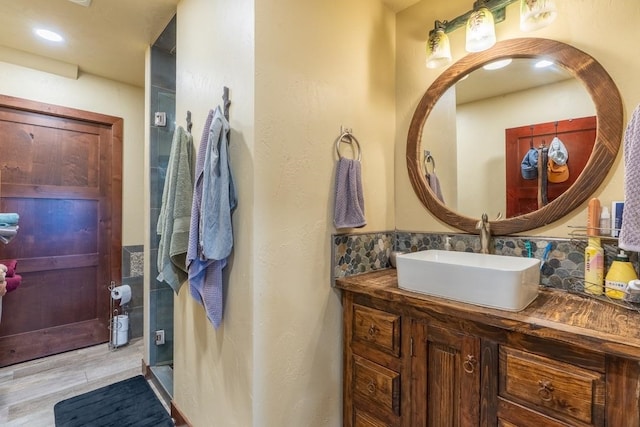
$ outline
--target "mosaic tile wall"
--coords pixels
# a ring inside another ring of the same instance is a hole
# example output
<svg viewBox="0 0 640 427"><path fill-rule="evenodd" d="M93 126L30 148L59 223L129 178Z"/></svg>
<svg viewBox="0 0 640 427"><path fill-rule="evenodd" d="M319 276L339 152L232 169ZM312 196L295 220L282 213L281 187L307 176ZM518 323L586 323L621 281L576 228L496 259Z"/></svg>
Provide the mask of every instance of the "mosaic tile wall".
<svg viewBox="0 0 640 427"><path fill-rule="evenodd" d="M143 336L143 274L143 265L144 247L141 245L125 246L122 249L122 285L130 285L132 292L131 301L123 308L129 313L129 338L138 338Z"/></svg>
<svg viewBox="0 0 640 427"><path fill-rule="evenodd" d="M392 251L409 252L431 249L443 249L448 236L453 251L479 252L480 248L479 236L468 234L440 234L399 231L388 232L349 234L336 234L332 236L332 263L333 279L390 267L389 258ZM586 239L567 239L518 236L492 236L492 249L495 254L510 256L530 257L542 259L546 246L550 245L548 256L541 270L541 285L564 290L581 290L584 271L584 250L586 246ZM601 239L605 254L605 268L608 268L618 251L616 239ZM639 272L638 253L629 253L630 259Z"/></svg>

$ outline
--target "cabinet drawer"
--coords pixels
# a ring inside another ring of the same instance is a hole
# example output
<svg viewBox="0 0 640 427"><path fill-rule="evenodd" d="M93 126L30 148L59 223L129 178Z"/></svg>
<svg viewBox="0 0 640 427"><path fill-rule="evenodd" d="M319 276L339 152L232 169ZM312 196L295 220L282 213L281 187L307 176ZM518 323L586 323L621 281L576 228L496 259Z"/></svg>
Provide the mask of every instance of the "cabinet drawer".
<svg viewBox="0 0 640 427"><path fill-rule="evenodd" d="M354 355L353 385L355 399L371 410L371 412L381 409L388 413L400 415L400 374L394 371L381 366L366 359Z"/></svg>
<svg viewBox="0 0 640 427"><path fill-rule="evenodd" d="M517 402L558 419L570 422L579 421L588 425L603 425L605 391L603 374L578 367L573 365L537 355L501 346L500 353L500 396Z"/></svg>
<svg viewBox="0 0 640 427"><path fill-rule="evenodd" d="M547 416L503 399L499 397L498 408L498 427L565 427L569 424L551 418Z"/></svg>
<svg viewBox="0 0 640 427"><path fill-rule="evenodd" d="M362 342L369 346L398 357L400 356L400 316L360 305L353 304L353 341Z"/></svg>

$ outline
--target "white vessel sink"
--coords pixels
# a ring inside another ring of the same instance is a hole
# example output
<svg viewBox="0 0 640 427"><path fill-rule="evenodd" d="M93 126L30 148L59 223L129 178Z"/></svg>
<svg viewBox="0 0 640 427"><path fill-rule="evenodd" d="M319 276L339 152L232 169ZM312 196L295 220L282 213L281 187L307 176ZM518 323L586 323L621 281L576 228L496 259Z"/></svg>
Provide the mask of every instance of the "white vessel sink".
<svg viewBox="0 0 640 427"><path fill-rule="evenodd" d="M396 261L398 284L401 289L413 291L466 303L510 311L521 311L538 296L540 277L540 263L538 259L475 253L435 250L427 250L398 255Z"/></svg>

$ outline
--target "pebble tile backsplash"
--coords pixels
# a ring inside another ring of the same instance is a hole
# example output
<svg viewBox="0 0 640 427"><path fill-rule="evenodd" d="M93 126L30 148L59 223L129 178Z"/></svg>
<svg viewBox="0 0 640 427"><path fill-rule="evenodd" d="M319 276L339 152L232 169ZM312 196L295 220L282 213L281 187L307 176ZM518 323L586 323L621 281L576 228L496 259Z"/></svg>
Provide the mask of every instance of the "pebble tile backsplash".
<svg viewBox="0 0 640 427"><path fill-rule="evenodd" d="M410 252L432 249L444 249L446 237L450 238L452 250L457 251L479 252L480 248L479 236L468 234L443 234L400 231L370 233L342 234L332 234L332 270L334 279L391 267L389 261L391 251ZM531 257L542 259L546 247L550 244L550 250L541 270L541 285L564 290L581 290L584 267L584 251L587 239L551 238L519 236L492 236L492 253L510 256ZM605 251L605 268L608 268L617 252L617 239L602 239L602 244ZM638 271L638 253L628 253L637 271Z"/></svg>

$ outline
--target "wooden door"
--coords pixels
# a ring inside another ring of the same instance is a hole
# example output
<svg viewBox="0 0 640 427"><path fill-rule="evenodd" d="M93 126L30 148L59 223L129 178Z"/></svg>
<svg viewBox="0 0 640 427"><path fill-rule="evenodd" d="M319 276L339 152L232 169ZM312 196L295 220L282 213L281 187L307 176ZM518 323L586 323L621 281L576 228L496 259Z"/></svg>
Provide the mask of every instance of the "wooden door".
<svg viewBox="0 0 640 427"><path fill-rule="evenodd" d="M549 203L566 191L576 180L585 166L592 152L596 136L596 116L559 121L556 128L556 122L541 123L505 130L505 148L507 199L507 217L512 217L532 212L538 209L538 179L523 179L521 172L521 163L525 155L531 146L537 149L543 145L548 148L556 134L566 147L568 154L569 179L561 183L547 183L547 196Z"/></svg>
<svg viewBox="0 0 640 427"><path fill-rule="evenodd" d="M18 235L6 245L0 244L0 259L18 259L17 273L23 276L19 289L3 297L3 310L0 325L0 367L6 365L109 341L109 297L108 286L111 280L121 281L122 119L109 116L9 97L0 96L0 211L20 214Z"/></svg>
<svg viewBox="0 0 640 427"><path fill-rule="evenodd" d="M414 342L414 354L412 358L412 389L411 393L412 415L411 425L417 427L471 427L480 425L480 339L442 325L413 321L412 326L412 335Z"/></svg>

